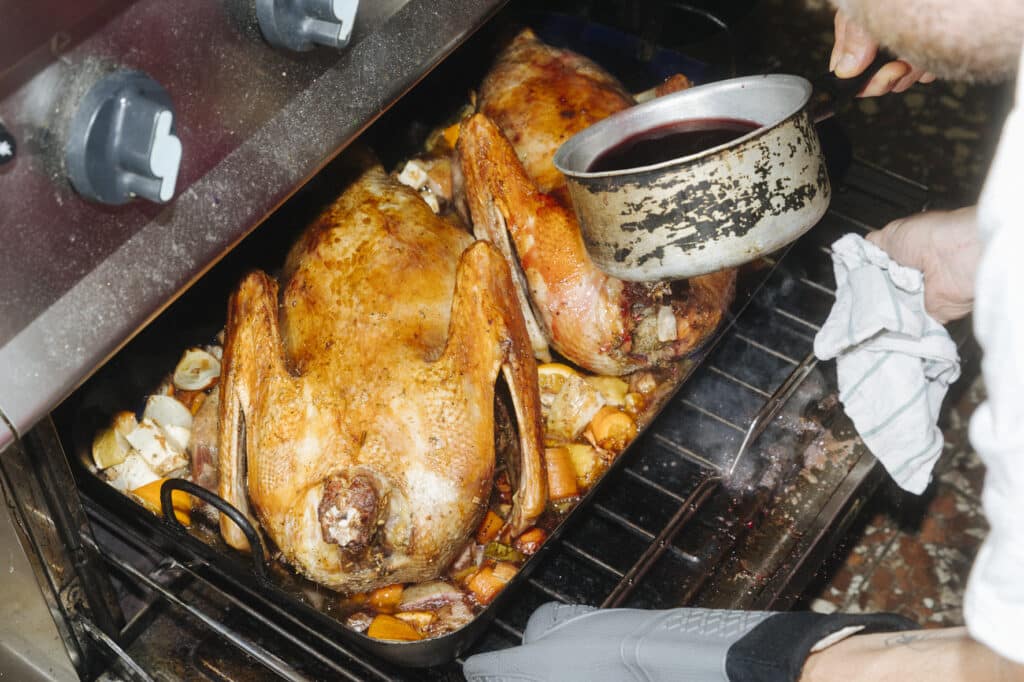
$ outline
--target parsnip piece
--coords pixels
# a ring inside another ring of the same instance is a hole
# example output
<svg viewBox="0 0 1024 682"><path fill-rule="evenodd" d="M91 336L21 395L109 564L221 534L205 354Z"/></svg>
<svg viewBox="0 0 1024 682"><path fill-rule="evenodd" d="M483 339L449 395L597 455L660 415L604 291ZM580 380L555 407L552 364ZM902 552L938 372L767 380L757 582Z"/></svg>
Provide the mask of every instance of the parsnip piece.
<svg viewBox="0 0 1024 682"><path fill-rule="evenodd" d="M602 461L597 452L590 444L573 444L565 445L575 471L578 486L587 489L594 484L604 469Z"/></svg>
<svg viewBox="0 0 1024 682"><path fill-rule="evenodd" d="M657 318L657 337L659 341L663 343L676 340L678 338L677 323L672 307L663 305L658 307Z"/></svg>
<svg viewBox="0 0 1024 682"><path fill-rule="evenodd" d="M428 611L407 611L394 614L394 617L407 623L419 630L424 630L432 624L437 617L435 613Z"/></svg>
<svg viewBox="0 0 1024 682"><path fill-rule="evenodd" d="M568 448L564 446L545 448L545 465L547 476L549 494L550 500L557 501L577 496L579 492L576 474Z"/></svg>
<svg viewBox="0 0 1024 682"><path fill-rule="evenodd" d="M208 352L198 348L191 348L186 350L176 367L173 376L173 384L180 390L203 390L213 385L219 377L221 368L219 360Z"/></svg>
<svg viewBox="0 0 1024 682"><path fill-rule="evenodd" d="M138 452L133 452L127 456L123 462L110 468L106 472L109 478L109 483L116 489L123 492L140 488L160 478L152 469L143 457Z"/></svg>
<svg viewBox="0 0 1024 682"><path fill-rule="evenodd" d="M126 437L130 433L138 426L138 421L134 413L129 411L121 411L114 415L112 422L113 428L121 435Z"/></svg>
<svg viewBox="0 0 1024 682"><path fill-rule="evenodd" d="M135 429L127 436L127 440L158 476L164 476L177 469L187 466L188 460L184 453L184 449L178 446L152 419L144 418Z"/></svg>

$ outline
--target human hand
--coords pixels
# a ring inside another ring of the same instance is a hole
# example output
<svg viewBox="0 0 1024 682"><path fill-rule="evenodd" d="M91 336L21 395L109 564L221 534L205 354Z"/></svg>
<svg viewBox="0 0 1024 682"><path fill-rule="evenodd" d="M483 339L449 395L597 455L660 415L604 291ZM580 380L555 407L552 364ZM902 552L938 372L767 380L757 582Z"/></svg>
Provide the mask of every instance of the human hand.
<svg viewBox="0 0 1024 682"><path fill-rule="evenodd" d="M981 255L981 245L978 236L976 206L952 211L929 211L891 222L882 230L866 235L869 241L888 253L897 263L920 270L924 276L924 295L926 311L941 324L967 316L973 307L975 274Z"/></svg>
<svg viewBox="0 0 1024 682"><path fill-rule="evenodd" d="M516 682L548 680L598 682L617 682L621 680L797 680L809 652L857 632L895 631L916 628L912 622L891 614L821 614L810 612L781 613L684 608L655 611L635 609L608 609L548 603L533 613L524 633L522 646L471 656L462 667L469 682Z"/></svg>
<svg viewBox="0 0 1024 682"><path fill-rule="evenodd" d="M843 11L839 9L835 16L835 43L830 59L829 69L839 78L851 78L860 74L872 63L878 51L879 45L867 31L848 17ZM863 97L879 96L891 92L899 93L909 89L915 82L929 83L935 80L935 76L902 60L897 60L885 64L870 80L858 96Z"/></svg>

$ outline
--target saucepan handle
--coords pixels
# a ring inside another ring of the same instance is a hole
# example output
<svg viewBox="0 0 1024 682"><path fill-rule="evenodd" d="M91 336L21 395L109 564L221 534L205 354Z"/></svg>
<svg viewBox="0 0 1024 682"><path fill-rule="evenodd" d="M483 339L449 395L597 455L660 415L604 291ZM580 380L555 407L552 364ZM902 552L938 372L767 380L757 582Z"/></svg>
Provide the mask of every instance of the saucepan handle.
<svg viewBox="0 0 1024 682"><path fill-rule="evenodd" d="M234 522L248 539L253 560L254 571L259 579L268 580L264 548L259 534L244 514L235 507L211 491L185 479L171 478L162 484L160 494L161 507L164 518L184 530L182 525L175 516L172 501L172 491L178 490L199 498L205 502L211 505Z"/></svg>
<svg viewBox="0 0 1024 682"><path fill-rule="evenodd" d="M840 78L831 72L822 75L812 81L814 91L812 97L811 117L816 124L833 117L836 113L849 107L857 96L884 65L896 59L890 54L879 51L872 63L860 74L851 78Z"/></svg>

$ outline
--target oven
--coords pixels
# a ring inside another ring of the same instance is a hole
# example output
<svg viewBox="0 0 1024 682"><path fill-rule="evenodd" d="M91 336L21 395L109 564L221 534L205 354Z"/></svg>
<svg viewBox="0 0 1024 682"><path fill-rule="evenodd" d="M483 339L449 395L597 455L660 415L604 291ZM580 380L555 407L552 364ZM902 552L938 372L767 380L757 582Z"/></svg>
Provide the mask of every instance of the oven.
<svg viewBox="0 0 1024 682"><path fill-rule="evenodd" d="M546 600L655 609L681 605L783 610L796 602L879 480L880 473L837 404L833 370L813 360L812 339L831 308L834 284L827 245L848 231L865 232L926 205L926 188L850 157L840 128L822 129L835 189L830 210L818 225L793 245L750 267L722 329L691 361L687 376L653 421L488 612L489 618L444 655L404 661L358 645L283 591L265 588L247 559L207 553L169 521L139 515L88 469L82 446L92 437L96 408L139 401L141 387L154 384L183 348L214 338L228 293L246 268L273 268L288 245L288 225L307 223L322 197L338 191L334 158L357 139L395 163L447 109L458 107L486 64L487 51L507 25L526 21L552 42L562 41L602 62L618 60L626 84L641 90L654 69L681 69L694 79L712 79L740 68L729 16L675 2L655 3L658 12L640 12L634 4L568 3L556 14L537 4L485 0L348 2L190 1L95 2L0 3L14 29L0 64L0 131L10 153L0 160L0 291L0 468L5 498L1 531L11 557L5 576L0 665L20 679L106 676L113 679L459 679L459 661L474 652L516 645L531 611ZM654 16L668 22L684 15L700 50L664 49Z"/></svg>

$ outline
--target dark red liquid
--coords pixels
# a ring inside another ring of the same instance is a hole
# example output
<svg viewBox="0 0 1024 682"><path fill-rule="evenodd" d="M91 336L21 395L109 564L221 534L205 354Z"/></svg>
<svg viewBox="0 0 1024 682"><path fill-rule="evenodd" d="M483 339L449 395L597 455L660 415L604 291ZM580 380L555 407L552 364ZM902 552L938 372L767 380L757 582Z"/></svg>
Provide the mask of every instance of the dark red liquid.
<svg viewBox="0 0 1024 682"><path fill-rule="evenodd" d="M600 154L587 168L588 172L614 171L647 166L691 155L729 142L760 128L760 124L741 119L721 118L683 120L649 129L631 136Z"/></svg>

